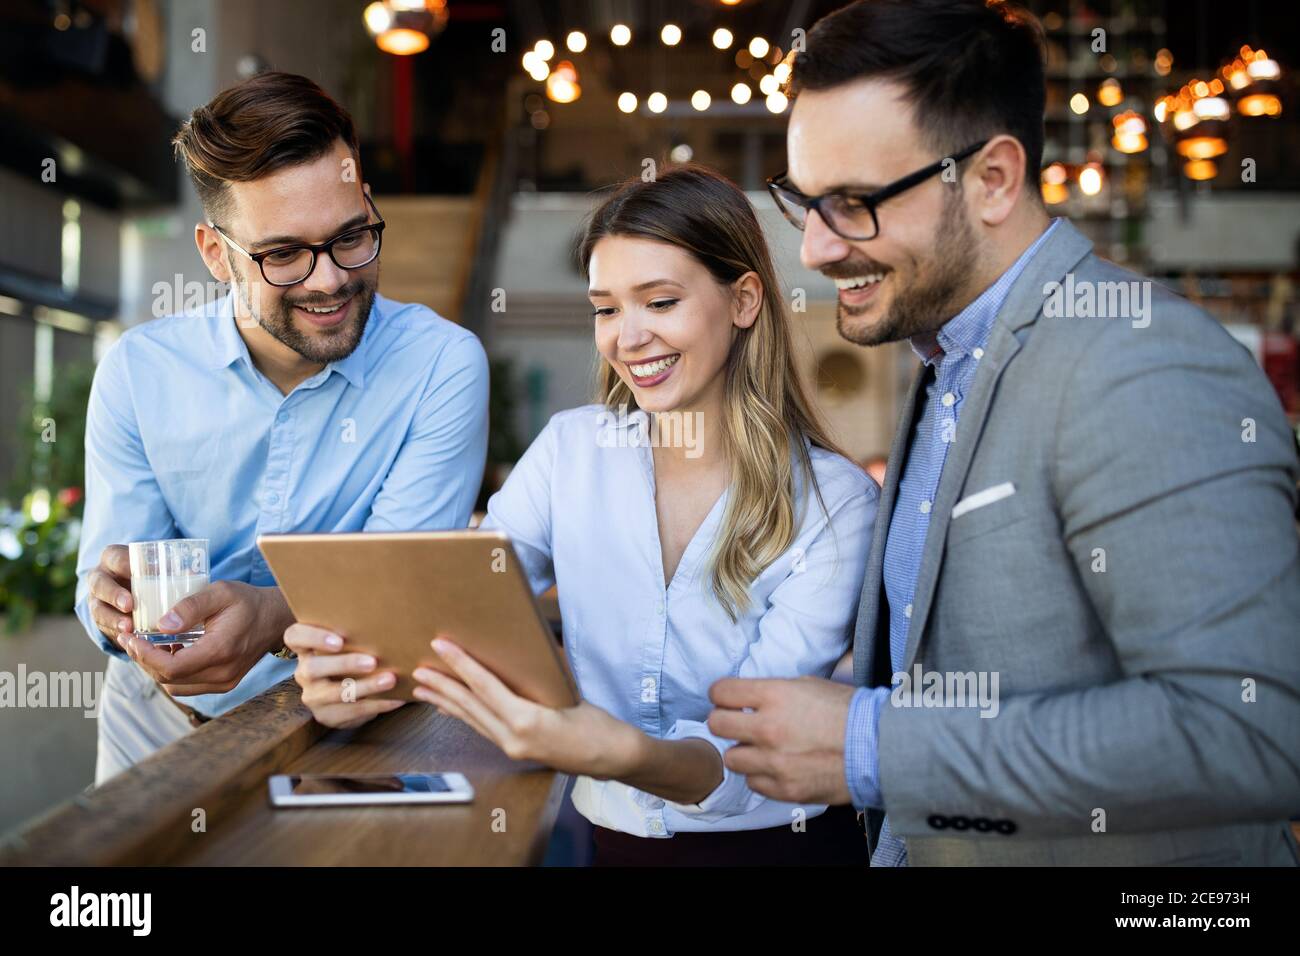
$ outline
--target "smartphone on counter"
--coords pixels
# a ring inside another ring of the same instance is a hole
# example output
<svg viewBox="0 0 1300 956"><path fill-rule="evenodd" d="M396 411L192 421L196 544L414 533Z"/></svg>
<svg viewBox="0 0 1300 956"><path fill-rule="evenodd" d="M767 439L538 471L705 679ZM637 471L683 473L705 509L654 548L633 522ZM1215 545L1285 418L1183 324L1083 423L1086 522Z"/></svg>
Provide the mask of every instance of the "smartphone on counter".
<svg viewBox="0 0 1300 956"><path fill-rule="evenodd" d="M464 775L459 773L400 773L386 774L329 775L325 774L275 775L268 780L271 805L278 807L302 807L407 804L468 803L474 799L474 790Z"/></svg>

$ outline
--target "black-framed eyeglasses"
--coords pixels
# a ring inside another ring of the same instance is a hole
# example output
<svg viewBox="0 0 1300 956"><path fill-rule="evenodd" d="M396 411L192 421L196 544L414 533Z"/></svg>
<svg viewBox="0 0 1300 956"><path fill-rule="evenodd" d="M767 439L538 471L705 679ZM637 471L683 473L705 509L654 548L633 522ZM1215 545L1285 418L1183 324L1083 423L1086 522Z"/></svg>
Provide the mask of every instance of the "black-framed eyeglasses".
<svg viewBox="0 0 1300 956"><path fill-rule="evenodd" d="M782 214L800 231L804 230L809 210L815 210L830 229L842 238L853 241L871 240L879 234L877 208L883 202L923 182L945 169L949 161L958 162L971 156L986 145L986 139L905 176L871 193L861 194L833 192L811 197L801 193L789 185L787 171L767 179L767 186Z"/></svg>
<svg viewBox="0 0 1300 956"><path fill-rule="evenodd" d="M306 280L313 273L319 253L327 253L336 265L343 269L354 270L368 265L378 257L385 223L372 199L366 194L366 200L378 221L350 229L328 241L317 245L303 243L283 246L255 253L249 253L209 220L209 224L228 245L258 265L265 281L272 286L291 286Z"/></svg>

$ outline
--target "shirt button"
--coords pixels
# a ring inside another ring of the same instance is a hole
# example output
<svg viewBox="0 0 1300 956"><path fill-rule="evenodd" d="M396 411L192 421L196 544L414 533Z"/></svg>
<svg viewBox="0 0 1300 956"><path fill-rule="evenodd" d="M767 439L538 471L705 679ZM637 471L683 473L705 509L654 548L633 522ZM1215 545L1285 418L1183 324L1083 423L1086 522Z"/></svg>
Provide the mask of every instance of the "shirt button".
<svg viewBox="0 0 1300 956"><path fill-rule="evenodd" d="M276 505L279 501L279 494L272 492L267 497L267 503L271 505Z"/></svg>
<svg viewBox="0 0 1300 956"><path fill-rule="evenodd" d="M985 351L981 348L977 347L972 352L974 358L977 360L981 359Z"/></svg>
<svg viewBox="0 0 1300 956"><path fill-rule="evenodd" d="M931 509L931 502L928 500L924 500L919 504L919 509L922 514L928 514Z"/></svg>
<svg viewBox="0 0 1300 956"><path fill-rule="evenodd" d="M953 393L950 392L943 395L942 399L942 403L944 406L949 407L953 405L955 401L955 397Z"/></svg>
<svg viewBox="0 0 1300 956"><path fill-rule="evenodd" d="M649 828L651 832L656 834L664 832L665 827L662 821L657 819L650 821Z"/></svg>
<svg viewBox="0 0 1300 956"><path fill-rule="evenodd" d="M282 411L277 414L276 419L277 423L283 424L287 422L289 417L287 413Z"/></svg>
<svg viewBox="0 0 1300 956"><path fill-rule="evenodd" d="M904 611L905 617L911 619L913 609L913 605L910 603L905 606Z"/></svg>

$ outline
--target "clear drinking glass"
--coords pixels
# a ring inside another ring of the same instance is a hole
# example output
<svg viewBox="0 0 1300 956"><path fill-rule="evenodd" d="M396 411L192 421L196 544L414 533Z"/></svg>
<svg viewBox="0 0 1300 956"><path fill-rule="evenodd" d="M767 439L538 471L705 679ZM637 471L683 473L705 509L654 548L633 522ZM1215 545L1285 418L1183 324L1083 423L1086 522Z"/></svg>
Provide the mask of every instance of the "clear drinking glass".
<svg viewBox="0 0 1300 956"><path fill-rule="evenodd" d="M173 539L160 541L134 542L128 546L134 609L133 616L135 636L156 644L192 645L205 632L202 623L185 632L165 633L159 630L158 620L182 599L206 587L209 582L209 568L208 539Z"/></svg>

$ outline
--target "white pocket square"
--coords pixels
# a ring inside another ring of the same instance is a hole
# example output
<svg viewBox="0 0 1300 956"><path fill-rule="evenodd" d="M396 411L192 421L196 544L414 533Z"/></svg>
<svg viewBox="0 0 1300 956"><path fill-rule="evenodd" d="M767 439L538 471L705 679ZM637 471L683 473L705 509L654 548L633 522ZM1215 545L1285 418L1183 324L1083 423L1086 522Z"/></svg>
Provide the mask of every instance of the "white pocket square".
<svg viewBox="0 0 1300 956"><path fill-rule="evenodd" d="M1010 482L1004 482L965 497L954 506L951 513L951 519L954 520L966 513L986 506L1015 494L1015 485Z"/></svg>

